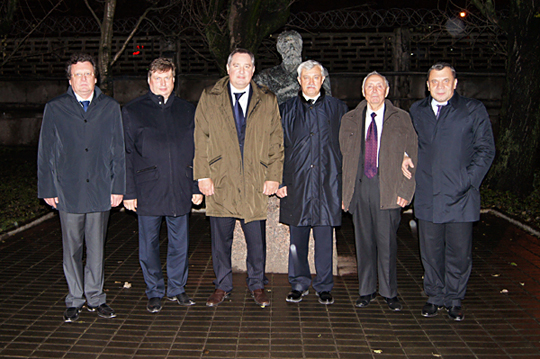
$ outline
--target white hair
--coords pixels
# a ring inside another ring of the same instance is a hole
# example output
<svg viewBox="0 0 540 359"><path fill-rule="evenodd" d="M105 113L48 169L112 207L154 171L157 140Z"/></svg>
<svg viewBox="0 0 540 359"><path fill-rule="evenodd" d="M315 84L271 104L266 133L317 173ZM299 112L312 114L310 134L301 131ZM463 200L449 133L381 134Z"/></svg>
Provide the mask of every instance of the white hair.
<svg viewBox="0 0 540 359"><path fill-rule="evenodd" d="M312 60L307 60L299 65L297 69L298 77L301 77L302 71L304 70L308 71L315 67L315 66L319 66L321 70L321 74L326 77L327 75L328 77L328 72L319 62Z"/></svg>

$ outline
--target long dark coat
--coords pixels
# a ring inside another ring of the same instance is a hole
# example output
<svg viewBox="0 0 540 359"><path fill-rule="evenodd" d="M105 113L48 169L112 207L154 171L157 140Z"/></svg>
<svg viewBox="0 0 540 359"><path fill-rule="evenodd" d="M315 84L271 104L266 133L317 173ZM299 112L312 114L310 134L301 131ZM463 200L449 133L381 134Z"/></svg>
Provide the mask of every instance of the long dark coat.
<svg viewBox="0 0 540 359"><path fill-rule="evenodd" d="M330 96L325 96L323 91L315 104L308 104L301 94L288 100L280 106L284 136L285 159L282 185L287 187L287 196L281 200L280 211L280 221L286 224L297 226L315 226L324 225L337 226L341 225L342 157L339 145L339 134L341 118L348 110L347 106L341 101Z"/></svg>
<svg viewBox="0 0 540 359"><path fill-rule="evenodd" d="M410 110L411 117L418 136L418 162L416 174L415 216L420 219L437 223L460 222L470 222L479 220L480 210L480 196L479 187L491 164L495 155L495 148L491 124L485 106L478 100L462 97L456 91L447 106L442 107L438 121L431 106L432 97L430 96L413 104Z"/></svg>
<svg viewBox="0 0 540 359"><path fill-rule="evenodd" d="M86 213L108 211L111 207L111 194L123 195L125 191L125 156L121 114L119 104L112 98L103 94L99 88L95 87L93 100L85 113L70 85L66 93L51 100L45 107L38 148L38 198L51 198L58 197L58 210L70 213Z"/></svg>
<svg viewBox="0 0 540 359"><path fill-rule="evenodd" d="M163 105L163 97L150 92L124 105L122 112L124 124L126 147L127 187L125 199L137 199L137 214L145 216L177 216L187 214L191 209L191 199L193 193L199 193L197 184L193 179L193 172L192 165L194 153L194 143L193 136L195 107L190 103L171 94L167 102Z"/></svg>

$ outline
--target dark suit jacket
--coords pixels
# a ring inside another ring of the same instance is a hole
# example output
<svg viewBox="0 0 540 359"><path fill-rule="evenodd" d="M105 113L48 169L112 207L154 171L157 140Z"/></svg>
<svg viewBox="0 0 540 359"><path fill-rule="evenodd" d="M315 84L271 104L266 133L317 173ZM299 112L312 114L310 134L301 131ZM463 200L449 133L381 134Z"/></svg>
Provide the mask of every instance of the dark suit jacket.
<svg viewBox="0 0 540 359"><path fill-rule="evenodd" d="M445 107L442 107L438 121L431 106L432 97L430 96L413 104L410 111L414 126L418 135L419 150L416 177L417 186L415 204L415 214L417 218L436 223L479 221L480 201L479 187L495 156L495 148L491 124L485 106L478 100L462 97L456 91Z"/></svg>
<svg viewBox="0 0 540 359"><path fill-rule="evenodd" d="M137 199L137 211L138 215L169 216L183 215L191 211L191 199L193 193L199 193L197 183L193 179L192 163L194 154L194 144L193 135L195 106L171 94L167 102L163 105L163 97L150 92L126 104L122 111L125 132L126 146L127 186L125 199Z"/></svg>

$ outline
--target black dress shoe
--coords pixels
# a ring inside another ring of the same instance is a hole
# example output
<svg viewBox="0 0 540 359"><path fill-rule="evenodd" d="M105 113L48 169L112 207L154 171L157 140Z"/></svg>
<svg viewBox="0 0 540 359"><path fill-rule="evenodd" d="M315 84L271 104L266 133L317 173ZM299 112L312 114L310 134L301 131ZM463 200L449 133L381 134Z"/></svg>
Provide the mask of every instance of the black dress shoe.
<svg viewBox="0 0 540 359"><path fill-rule="evenodd" d="M303 297L309 294L309 289L304 290L306 291L291 290L287 296L286 299L287 302L290 302L297 303L302 301Z"/></svg>
<svg viewBox="0 0 540 359"><path fill-rule="evenodd" d="M360 296L356 301L355 306L360 308L368 306L372 300L373 301L376 297L376 293L371 293L373 294L362 296Z"/></svg>
<svg viewBox="0 0 540 359"><path fill-rule="evenodd" d="M68 307L64 312L63 317L65 322L73 322L79 319L79 314L81 310L81 307Z"/></svg>
<svg viewBox="0 0 540 359"><path fill-rule="evenodd" d="M453 307L448 307L446 308L449 316L452 319L456 321L460 321L464 320L464 314L461 306L451 306Z"/></svg>
<svg viewBox="0 0 540 359"><path fill-rule="evenodd" d="M172 297L168 297L169 300L178 302L179 305L186 306L191 306L197 304L184 292Z"/></svg>
<svg viewBox="0 0 540 359"><path fill-rule="evenodd" d="M389 308L393 311L401 311L402 309L402 305L399 300L397 296L396 297L390 298L385 298L385 300Z"/></svg>
<svg viewBox="0 0 540 359"><path fill-rule="evenodd" d="M161 302L161 298L157 297L153 297L148 300L147 307L148 312L153 313L158 313L162 308Z"/></svg>
<svg viewBox="0 0 540 359"><path fill-rule="evenodd" d="M115 312L110 306L105 303L95 307L88 305L87 306L88 311L93 312L97 312L98 316L109 319L112 318L116 317L116 313Z"/></svg>
<svg viewBox="0 0 540 359"><path fill-rule="evenodd" d="M330 305L334 303L334 299L330 292L328 291L317 292L318 300L318 302L324 305Z"/></svg>
<svg viewBox="0 0 540 359"><path fill-rule="evenodd" d="M421 313L422 316L427 317L433 317L437 316L439 309L440 311L443 307L444 306L440 306L427 302L423 307Z"/></svg>

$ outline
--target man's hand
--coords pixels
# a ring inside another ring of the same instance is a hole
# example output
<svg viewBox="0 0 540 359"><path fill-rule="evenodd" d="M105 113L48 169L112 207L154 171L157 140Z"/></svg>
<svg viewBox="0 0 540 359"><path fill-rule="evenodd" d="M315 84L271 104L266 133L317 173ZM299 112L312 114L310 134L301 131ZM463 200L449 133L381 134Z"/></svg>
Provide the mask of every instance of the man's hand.
<svg viewBox="0 0 540 359"><path fill-rule="evenodd" d="M263 194L270 196L274 194L275 194L278 189L279 185L279 182L275 181L265 181L263 189Z"/></svg>
<svg viewBox="0 0 540 359"><path fill-rule="evenodd" d="M52 198L44 198L44 200L47 204L56 209L57 208L58 198L59 197L56 197Z"/></svg>
<svg viewBox="0 0 540 359"><path fill-rule="evenodd" d="M397 204L401 207L403 208L404 207L408 205L409 201L406 200L398 196L397 199Z"/></svg>
<svg viewBox="0 0 540 359"><path fill-rule="evenodd" d="M414 166L411 158L405 155L404 158L402 165L402 172L404 176L408 179L410 179L412 178L412 174L409 170L409 166L410 168L414 168Z"/></svg>
<svg viewBox="0 0 540 359"><path fill-rule="evenodd" d="M193 194L192 197L192 203L196 205L200 205L202 203L203 199L203 195L201 194Z"/></svg>
<svg viewBox="0 0 540 359"><path fill-rule="evenodd" d="M122 203L123 195L112 194L111 197L111 207L116 207Z"/></svg>
<svg viewBox="0 0 540 359"><path fill-rule="evenodd" d="M285 186L281 188L280 188L276 191L276 195L280 198L283 198L287 196L287 187Z"/></svg>
<svg viewBox="0 0 540 359"><path fill-rule="evenodd" d="M124 207L129 210L136 212L137 206L137 199L134 199L130 200L124 200L123 203Z"/></svg>
<svg viewBox="0 0 540 359"><path fill-rule="evenodd" d="M202 179L198 181L199 190L206 196L210 196L214 194L214 184L212 180L213 179L208 178L206 179Z"/></svg>

